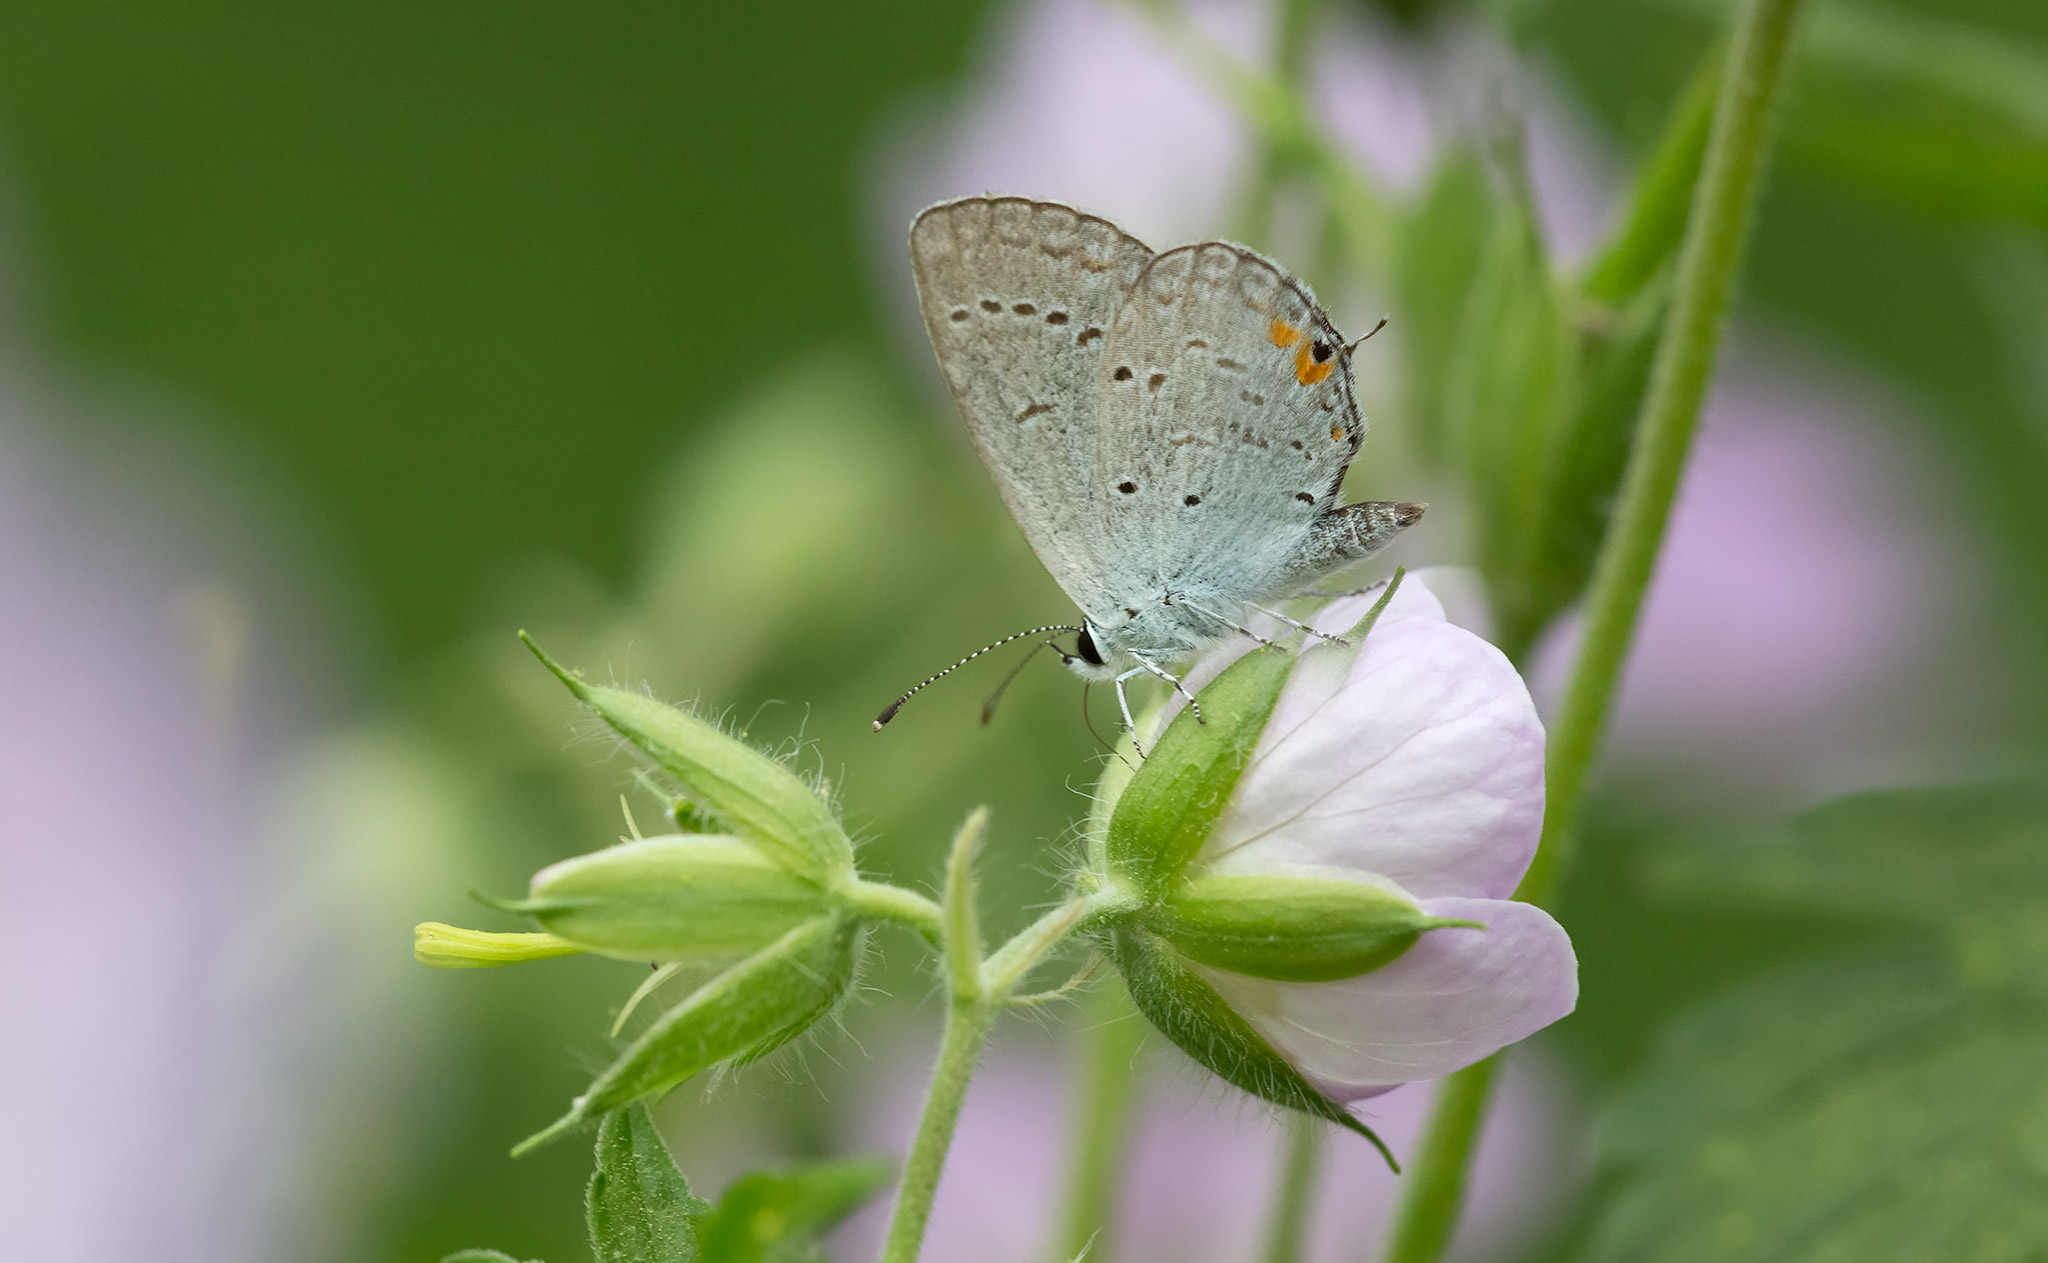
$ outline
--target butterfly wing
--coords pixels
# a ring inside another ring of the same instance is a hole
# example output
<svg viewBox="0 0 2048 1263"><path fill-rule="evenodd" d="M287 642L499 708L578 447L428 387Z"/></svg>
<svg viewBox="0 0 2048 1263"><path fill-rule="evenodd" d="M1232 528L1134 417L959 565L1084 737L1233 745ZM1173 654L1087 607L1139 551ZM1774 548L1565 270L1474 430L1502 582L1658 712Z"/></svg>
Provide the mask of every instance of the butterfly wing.
<svg viewBox="0 0 2048 1263"><path fill-rule="evenodd" d="M1163 252L1149 261L1113 320L1100 368L1095 482L1103 545L1127 559L1126 573L1144 576L1141 584L1201 600L1234 603L1291 594L1302 580L1303 563L1349 515L1337 504L1343 477L1363 438L1364 424L1354 400L1348 351L1307 287L1258 252L1226 242L1208 242Z"/></svg>
<svg viewBox="0 0 2048 1263"><path fill-rule="evenodd" d="M923 317L943 376L975 443L1014 517L1047 570L1083 611L1093 615L1107 602L1093 550L1097 516L1091 498L1095 465L1098 371L1112 318L1152 252L1114 224L1062 204L1011 197L967 197L934 205L918 216L911 229L911 259Z"/></svg>

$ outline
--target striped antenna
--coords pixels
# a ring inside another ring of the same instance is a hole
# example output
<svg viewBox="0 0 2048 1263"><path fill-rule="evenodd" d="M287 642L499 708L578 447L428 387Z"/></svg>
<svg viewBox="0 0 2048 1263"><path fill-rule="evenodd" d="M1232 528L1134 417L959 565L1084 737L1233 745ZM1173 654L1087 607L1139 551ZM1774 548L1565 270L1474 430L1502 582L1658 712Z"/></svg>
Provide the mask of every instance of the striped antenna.
<svg viewBox="0 0 2048 1263"><path fill-rule="evenodd" d="M903 704L920 691L975 659L991 651L1023 638L1052 632L1067 631L1080 632L1082 628L1075 625L1047 625L1013 634L977 650L913 687L883 710L873 722L873 730L878 732L893 719Z"/></svg>

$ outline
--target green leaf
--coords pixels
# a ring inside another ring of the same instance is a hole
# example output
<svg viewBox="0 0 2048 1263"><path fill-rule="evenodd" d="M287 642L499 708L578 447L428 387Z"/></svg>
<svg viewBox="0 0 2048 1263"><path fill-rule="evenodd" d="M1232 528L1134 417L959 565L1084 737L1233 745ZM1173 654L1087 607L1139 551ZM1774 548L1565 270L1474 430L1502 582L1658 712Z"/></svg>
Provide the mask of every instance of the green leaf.
<svg viewBox="0 0 2048 1263"><path fill-rule="evenodd" d="M609 1113L601 1123L596 1145L596 1167L586 1192L586 1218L592 1247L598 1263L695 1263L699 1258L699 1221L711 1210L708 1204L693 1196L684 1177L675 1166L646 1108L638 1104Z"/></svg>
<svg viewBox="0 0 2048 1263"><path fill-rule="evenodd" d="M443 1257L440 1263L522 1263L513 1256L494 1249L480 1248L472 1248L458 1251ZM538 1259L527 1263L541 1263Z"/></svg>
<svg viewBox="0 0 2048 1263"><path fill-rule="evenodd" d="M1403 377L1406 407L1423 456L1436 465L1450 464L1454 457L1446 420L1447 398L1454 388L1452 365L1457 359L1460 334L1493 214L1492 193L1485 167L1471 150L1449 150L1435 165L1428 187L1401 222L1401 248L1396 252L1394 282L1399 299L1400 323L1395 326L1409 366Z"/></svg>
<svg viewBox="0 0 2048 1263"><path fill-rule="evenodd" d="M593 1083L560 1120L514 1147L514 1157L560 1136L589 1119L666 1090L717 1064L756 1060L796 1037L831 1010L852 980L860 922L831 915L803 925L709 981L651 1025Z"/></svg>
<svg viewBox="0 0 2048 1263"><path fill-rule="evenodd" d="M1585 298L1610 307L1621 305L1640 292L1674 258L1688 218L1695 185L1703 162L1712 114L1726 50L1718 39L1704 51L1698 67L1680 95L1656 145L1638 173L1620 226L1587 270L1578 288Z"/></svg>
<svg viewBox="0 0 2048 1263"><path fill-rule="evenodd" d="M1209 835L1247 763L1296 659L1286 649L1262 648L1242 656L1199 693L1203 722L1197 723L1192 707L1182 708L1117 801L1108 827L1107 854L1112 874L1135 885L1147 898L1160 898L1193 859Z"/></svg>
<svg viewBox="0 0 2048 1263"><path fill-rule="evenodd" d="M1615 1107L1604 1130L1602 1157L1611 1187L1586 1248L1575 1257L1586 1263L1763 1263L1922 1263L1927 1260L2028 1260L2048 1256L2048 1053L2048 1010L1969 991L1950 961L1923 950L1826 961L1756 985L1697 1011L1673 1030L1651 1066Z"/></svg>
<svg viewBox="0 0 2048 1263"><path fill-rule="evenodd" d="M785 765L679 709L634 692L590 685L549 657L521 633L529 649L585 704L625 739L680 783L697 804L714 812L737 831L771 849L794 872L828 883L853 875L852 846L826 802Z"/></svg>
<svg viewBox="0 0 2048 1263"><path fill-rule="evenodd" d="M1616 495L1626 466L1668 305L1671 275L1668 269L1657 273L1619 308L1609 309L1581 302L1574 311L1569 395L1560 402L1565 414L1547 453L1541 480L1544 490L1538 515L1522 543L1518 603L1502 611L1499 643L1512 657L1523 658L1555 616L1582 596L1606 535Z"/></svg>
<svg viewBox="0 0 2048 1263"><path fill-rule="evenodd" d="M1797 905L1839 914L1871 916L1945 926L1989 916L2018 915L2040 908L2048 897L2048 788L2034 783L1874 792L1838 800L1798 817L1787 830L1740 843L1677 847L1658 858L1651 873L1662 888L1690 897Z"/></svg>
<svg viewBox="0 0 2048 1263"><path fill-rule="evenodd" d="M1785 157L1876 193L1941 215L2002 222L2018 219L2048 226L2048 49L2006 30L1962 20L1940 7L1840 2L1815 5L1799 40L1800 69L1783 123ZM1719 22L1727 6L1720 0L1681 0L1679 5Z"/></svg>
<svg viewBox="0 0 2048 1263"><path fill-rule="evenodd" d="M1200 875L1184 883L1144 917L1145 924L1192 961L1254 977L1295 982L1332 981L1371 972L1401 956L1428 930L1453 927L1478 928L1477 923L1430 917L1399 891L1348 878L1293 874L1241 876Z"/></svg>
<svg viewBox="0 0 2048 1263"><path fill-rule="evenodd" d="M827 895L816 885L763 854L755 845L737 838L694 834L635 840L554 864L534 876L530 899L517 906L535 916L550 933L582 949L638 961L735 959L753 953L829 909Z"/></svg>
<svg viewBox="0 0 2048 1263"><path fill-rule="evenodd" d="M1672 1026L1646 1071L1621 1095L1602 1131L1603 1196L1578 1259L1585 1263L1751 1263L1900 1263L2048 1258L2048 980L2048 789L2032 784L1872 792L1825 805L1770 840L1686 848L1656 865L1665 890L1744 904L1765 902L1888 921L1915 933L1798 966L1698 1008Z"/></svg>
<svg viewBox="0 0 2048 1263"><path fill-rule="evenodd" d="M702 1224L703 1263L811 1263L822 1258L814 1241L868 1201L894 1178L895 1164L892 1159L876 1156L824 1162L777 1172L755 1172L741 1177L728 1188L714 1213Z"/></svg>
<svg viewBox="0 0 2048 1263"><path fill-rule="evenodd" d="M1331 1121L1363 1136L1373 1144L1396 1173L1400 1167L1379 1137L1338 1103L1323 1095L1256 1033L1211 987L1189 971L1171 944L1146 930L1125 926L1110 935L1110 953L1131 994L1132 1001L1154 1026L1198 1063L1231 1084L1262 1100Z"/></svg>

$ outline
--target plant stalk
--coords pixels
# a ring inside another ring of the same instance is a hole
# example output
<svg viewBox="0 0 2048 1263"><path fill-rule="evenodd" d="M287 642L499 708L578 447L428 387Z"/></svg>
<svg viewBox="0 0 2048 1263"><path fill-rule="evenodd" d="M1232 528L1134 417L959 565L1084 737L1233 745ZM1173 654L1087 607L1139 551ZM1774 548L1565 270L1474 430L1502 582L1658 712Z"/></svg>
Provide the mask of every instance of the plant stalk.
<svg viewBox="0 0 2048 1263"><path fill-rule="evenodd" d="M1269 1214L1261 1263L1302 1263L1315 1187L1322 1170L1328 1126L1324 1120L1300 1113L1289 1113L1278 1180Z"/></svg>
<svg viewBox="0 0 2048 1263"><path fill-rule="evenodd" d="M1539 849L1515 896L1543 906L1551 901L1577 831L1582 801L1687 458L1746 251L1799 0L1747 0L1740 13L1716 100L1703 168L1692 199L1668 313L1613 519L1589 588L1586 631L1550 742L1547 766L1547 809ZM1456 1225L1467 1165L1483 1116L1494 1068L1487 1061L1447 1078L1396 1218L1386 1263L1433 1263L1441 1257Z"/></svg>
<svg viewBox="0 0 2048 1263"><path fill-rule="evenodd" d="M918 1257L945 1161L971 1080L998 1006L983 996L955 1000L949 1007L936 1065L913 1145L905 1163L900 1190L881 1257L882 1263L913 1263Z"/></svg>

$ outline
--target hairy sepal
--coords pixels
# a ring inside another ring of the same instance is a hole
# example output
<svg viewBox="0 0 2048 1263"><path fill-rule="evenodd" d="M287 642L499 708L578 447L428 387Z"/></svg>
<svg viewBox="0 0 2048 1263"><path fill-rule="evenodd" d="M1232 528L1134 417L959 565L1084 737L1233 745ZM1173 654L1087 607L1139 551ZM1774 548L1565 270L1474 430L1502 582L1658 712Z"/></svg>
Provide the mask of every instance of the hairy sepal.
<svg viewBox="0 0 2048 1263"><path fill-rule="evenodd" d="M1317 1089L1271 1047L1206 984L1188 970L1176 949L1166 940L1142 928L1127 926L1110 934L1110 952L1136 1006L1164 1034L1194 1060L1229 1083L1265 1101L1330 1121L1368 1139L1397 1173L1400 1167L1385 1144L1370 1128Z"/></svg>
<svg viewBox="0 0 2048 1263"><path fill-rule="evenodd" d="M1192 707L1181 709L1116 802L1108 827L1107 856L1112 876L1154 901L1164 896L1202 848L1240 778L1297 658L1284 648L1261 648L1241 657L1199 693L1203 722L1197 722Z"/></svg>
<svg viewBox="0 0 2048 1263"><path fill-rule="evenodd" d="M646 1029L574 1102L566 1115L513 1149L515 1157L558 1137L590 1119L666 1090L718 1064L756 1061L801 1034L832 1009L852 981L857 960L860 922L835 914L814 919L708 981Z"/></svg>
<svg viewBox="0 0 2048 1263"><path fill-rule="evenodd" d="M1254 977L1287 982L1322 982L1354 977L1377 970L1401 956L1429 930L1452 927L1476 927L1476 923L1429 917L1400 891L1360 880L1305 874L1206 876L1189 879L1146 915L1146 924L1190 961Z"/></svg>
<svg viewBox="0 0 2048 1263"><path fill-rule="evenodd" d="M852 846L826 802L784 764L675 707L634 692L591 685L547 656L521 633L529 649L584 703L618 734L681 784L695 803L713 812L732 829L773 850L790 869L824 883L850 878L854 868Z"/></svg>

